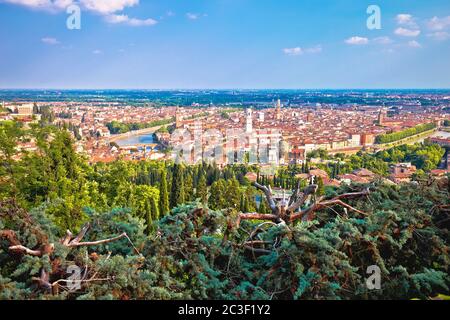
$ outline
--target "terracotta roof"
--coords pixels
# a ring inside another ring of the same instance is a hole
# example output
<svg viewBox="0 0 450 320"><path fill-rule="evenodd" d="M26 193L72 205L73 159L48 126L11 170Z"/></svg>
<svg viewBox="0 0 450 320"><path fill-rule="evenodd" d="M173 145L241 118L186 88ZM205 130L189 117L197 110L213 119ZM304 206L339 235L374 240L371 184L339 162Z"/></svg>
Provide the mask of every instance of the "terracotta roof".
<svg viewBox="0 0 450 320"><path fill-rule="evenodd" d="M363 177L358 176L354 174L342 174L344 175L340 175L337 177L341 180L349 180L356 183L367 183L371 182L367 179Z"/></svg>
<svg viewBox="0 0 450 320"><path fill-rule="evenodd" d="M314 170L310 170L309 173L311 175L317 176L323 178L327 178L329 177L326 171L325 171L321 169L312 169Z"/></svg>
<svg viewBox="0 0 450 320"><path fill-rule="evenodd" d="M367 169L363 168L355 170L352 173L355 175L362 177L373 177L376 175L373 172Z"/></svg>

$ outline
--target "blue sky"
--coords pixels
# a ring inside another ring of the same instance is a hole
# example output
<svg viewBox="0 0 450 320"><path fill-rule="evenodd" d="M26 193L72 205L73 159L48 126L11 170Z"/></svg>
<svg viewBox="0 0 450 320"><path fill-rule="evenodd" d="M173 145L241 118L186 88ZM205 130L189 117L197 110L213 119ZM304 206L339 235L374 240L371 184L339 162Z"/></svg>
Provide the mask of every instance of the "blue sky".
<svg viewBox="0 0 450 320"><path fill-rule="evenodd" d="M193 88L433 88L450 88L450 0L440 0L207 0L0 0L0 88L131 88L160 89ZM81 7L81 30L67 30L65 7L74 2ZM381 10L381 30L369 30L366 25L368 5L377 4Z"/></svg>

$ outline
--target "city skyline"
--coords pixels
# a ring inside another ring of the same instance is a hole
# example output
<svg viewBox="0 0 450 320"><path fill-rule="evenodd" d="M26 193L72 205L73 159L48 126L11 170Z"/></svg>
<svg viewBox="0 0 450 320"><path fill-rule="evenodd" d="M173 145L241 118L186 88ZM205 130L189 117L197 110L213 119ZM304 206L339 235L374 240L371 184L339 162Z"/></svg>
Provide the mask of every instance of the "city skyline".
<svg viewBox="0 0 450 320"><path fill-rule="evenodd" d="M130 0L102 1L81 0L77 2L81 9L81 30L66 29L67 14L64 9L75 1L70 0L1 0L0 5L0 58L0 89L154 89L158 90L179 89L411 89L450 89L450 60L450 7L447 1L435 0L424 3L378 1L374 3L367 1L285 1L279 4L272 0L258 6L255 1L167 1L163 2ZM369 30L366 26L368 5L378 5L381 10L381 30Z"/></svg>

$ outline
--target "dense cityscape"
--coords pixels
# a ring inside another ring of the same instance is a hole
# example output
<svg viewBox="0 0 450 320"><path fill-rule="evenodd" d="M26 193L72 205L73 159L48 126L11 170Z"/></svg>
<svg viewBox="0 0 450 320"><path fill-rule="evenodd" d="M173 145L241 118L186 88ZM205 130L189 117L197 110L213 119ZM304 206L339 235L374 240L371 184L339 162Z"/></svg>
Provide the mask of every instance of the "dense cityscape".
<svg viewBox="0 0 450 320"><path fill-rule="evenodd" d="M51 110L51 123L60 127L70 128L77 152L88 157L90 163L115 161L120 159L134 161L157 160L166 161L175 159L173 150L183 150L183 160L190 164L205 162L213 162L220 167L243 162L238 156L255 151L255 156L247 159L247 164L259 164L261 168L277 166L304 165L307 161L308 155L322 149L329 155L342 155L349 156L364 152L374 154L397 145L428 141L446 147L450 145L448 123L450 119L450 91L433 91L420 94L414 91L396 93L385 91L309 92L290 92L288 97L295 101L313 100L317 101L330 100L336 103L323 102L296 104L273 97L287 95L283 91L270 93L262 91L245 92L236 99L237 92L212 92L194 91L188 94L192 102L183 106L170 106L171 98L185 93L178 91L149 94L160 103L142 102L145 92L135 92L131 93L116 91L112 97L101 93L85 92L92 98L85 101L56 101L47 93L49 101L38 101L42 93L35 93L35 101L20 101L28 98L26 94L17 92L12 101L3 102L3 112L0 117L3 121L15 119L26 125L39 121L45 110ZM389 177L394 183L408 181L415 172L411 163L390 163L391 168ZM442 161L428 171L433 175L442 176L448 172L450 164L445 153ZM423 130L404 135L387 143L382 141L382 137L423 126L427 127ZM18 145L24 151L36 150L36 141L30 140ZM347 173L338 178L343 181L359 182L361 178ZM338 185L340 180L323 175L326 184ZM209 98L223 102L217 105L212 102L204 104L195 101L205 101ZM230 101L241 99L240 105L225 102L228 96ZM53 94L67 96L73 93L64 91ZM397 167L407 167L406 172L398 173ZM327 159L313 159L313 162L322 163ZM4 96L9 98L10 92L5 92ZM194 151L196 144L202 147ZM217 152L219 146L222 152Z"/></svg>

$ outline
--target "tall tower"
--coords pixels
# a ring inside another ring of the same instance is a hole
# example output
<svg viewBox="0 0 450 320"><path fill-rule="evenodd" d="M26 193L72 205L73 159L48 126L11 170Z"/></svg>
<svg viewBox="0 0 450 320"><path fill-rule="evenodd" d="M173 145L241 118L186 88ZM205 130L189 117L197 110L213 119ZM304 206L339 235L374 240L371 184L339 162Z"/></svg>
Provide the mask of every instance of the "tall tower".
<svg viewBox="0 0 450 320"><path fill-rule="evenodd" d="M177 107L176 110L175 120L176 122L176 128L178 128L182 127L183 123L183 117L181 113L180 112L179 107Z"/></svg>
<svg viewBox="0 0 450 320"><path fill-rule="evenodd" d="M259 120L260 122L264 122L265 118L265 116L264 112L259 112Z"/></svg>
<svg viewBox="0 0 450 320"><path fill-rule="evenodd" d="M252 133L253 129L252 108L247 108L246 111L246 133Z"/></svg>
<svg viewBox="0 0 450 320"><path fill-rule="evenodd" d="M277 100L276 109L276 119L279 120L281 119L281 100L279 99Z"/></svg>
<svg viewBox="0 0 450 320"><path fill-rule="evenodd" d="M377 124L380 126L383 126L384 124L384 120L385 114L384 109L380 109L378 116Z"/></svg>

